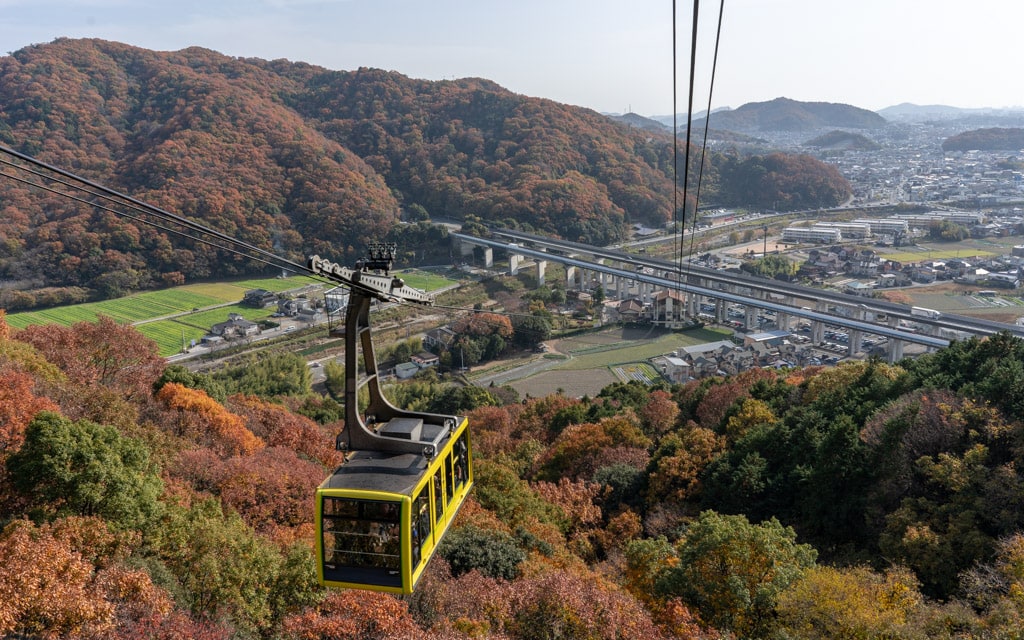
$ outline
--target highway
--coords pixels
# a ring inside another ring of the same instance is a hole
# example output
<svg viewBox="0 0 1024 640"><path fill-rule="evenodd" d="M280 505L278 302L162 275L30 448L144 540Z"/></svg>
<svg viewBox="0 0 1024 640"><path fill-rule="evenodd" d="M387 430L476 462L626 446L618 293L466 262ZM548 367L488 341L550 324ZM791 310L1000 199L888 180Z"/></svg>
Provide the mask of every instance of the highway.
<svg viewBox="0 0 1024 640"><path fill-rule="evenodd" d="M722 271L688 263L682 265L682 282L653 274L660 273L678 277L681 268L672 262L619 251L506 230L494 230L493 234L499 239L487 239L452 232L451 236L463 242L508 251L540 260L546 260L631 280L648 283L661 288L679 290L728 302L787 314L791 316L934 348L940 348L949 345L949 339L878 323L855 319L842 314L839 309L862 316L865 311L875 317L881 314L888 319L906 320L933 328L928 333L935 333L941 328L982 336L1008 331L1014 335L1024 338L1024 327L952 314L942 314L937 318L928 318L913 314L909 306L877 299L841 293L734 272ZM630 265L624 269L574 257L584 255ZM825 311L819 310L818 300L825 306ZM711 286L698 285L701 281Z"/></svg>

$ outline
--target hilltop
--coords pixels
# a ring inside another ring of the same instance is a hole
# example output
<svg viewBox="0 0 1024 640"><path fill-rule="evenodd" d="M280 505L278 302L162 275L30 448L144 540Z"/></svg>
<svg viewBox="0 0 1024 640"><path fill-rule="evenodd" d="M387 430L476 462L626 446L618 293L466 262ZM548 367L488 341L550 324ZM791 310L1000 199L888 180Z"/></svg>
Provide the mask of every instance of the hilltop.
<svg viewBox="0 0 1024 640"><path fill-rule="evenodd" d="M1024 128L984 128L964 132L950 137L943 141L942 145L943 151L967 151L972 150L995 151L1010 151L1017 152L1024 148Z"/></svg>
<svg viewBox="0 0 1024 640"><path fill-rule="evenodd" d="M630 224L661 226L673 217L672 134L626 125L591 110L518 95L482 78L430 82L376 69L333 71L299 62L233 58L200 47L160 53L104 40L63 40L32 46L0 59L0 143L298 262L317 252L350 263L361 255L364 242L393 234L401 217L471 219L603 245L624 237ZM115 296L134 290L264 271L264 266L191 239L183 239L108 212L35 191L7 180L1 182L0 269L8 310ZM743 200L752 207L764 200L830 206L842 200L850 188L833 169L815 160L796 163L810 171L788 176L784 184L744 185ZM701 196L707 201L737 202L733 181L717 178L736 158L709 157Z"/></svg>
<svg viewBox="0 0 1024 640"><path fill-rule="evenodd" d="M886 119L871 111L850 105L820 102L802 102L782 97L767 102L749 103L732 110L720 110L711 114L711 123L714 128L757 134L766 131L809 131L826 128L878 129L886 125ZM703 128L704 123L703 119L694 123L695 128Z"/></svg>

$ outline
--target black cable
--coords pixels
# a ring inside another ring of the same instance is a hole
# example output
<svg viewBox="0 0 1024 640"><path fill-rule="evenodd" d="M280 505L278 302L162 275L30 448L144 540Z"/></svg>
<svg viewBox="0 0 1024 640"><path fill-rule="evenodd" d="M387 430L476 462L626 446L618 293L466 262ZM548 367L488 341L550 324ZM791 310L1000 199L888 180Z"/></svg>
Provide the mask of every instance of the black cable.
<svg viewBox="0 0 1024 640"><path fill-rule="evenodd" d="M685 224L685 217L679 215L678 200L678 147L677 66L676 45L677 35L676 0L672 1L672 98L673 120L672 149L672 182L673 186L672 203L673 208L672 215L673 224L679 229L679 236L673 240L673 261L678 263L682 255L683 231Z"/></svg>
<svg viewBox="0 0 1024 640"><path fill-rule="evenodd" d="M254 245L237 239L211 228L142 201L56 167L0 144L0 151L36 166L86 185L102 193L119 198L136 208L140 208L149 213L184 226L213 236L230 243L290 265L297 269L304 271L308 270L305 266L288 260ZM82 187L70 185L74 188L85 191ZM86 191L92 195L100 194Z"/></svg>
<svg viewBox="0 0 1024 640"><path fill-rule="evenodd" d="M712 105L713 88L716 75L717 63L725 0L720 0L720 9L718 19L709 89L702 148L698 174L697 187L695 197L695 209L692 221L689 255L693 256L697 218L697 211L699 206L704 167L704 163L707 153L709 127ZM687 260L687 276L691 263Z"/></svg>
<svg viewBox="0 0 1024 640"><path fill-rule="evenodd" d="M187 227L201 234L206 234L261 255L254 255L233 247L221 245L205 238L163 225L148 219L136 216L30 180L4 172L0 174L15 181L136 222L248 259L278 268L287 267L331 285L348 290L358 290L377 298L379 292L356 283L344 283L322 276L303 264L299 264L196 222L175 214L48 164L0 144L0 152L6 153L34 166L43 168L51 172L99 191L95 192L81 186L0 158L0 164L22 171L104 200L112 204L130 209ZM433 304L434 308L477 313L477 309ZM510 317L536 317L531 314L500 312L483 312ZM422 308L420 304L398 299L390 302L397 304Z"/></svg>
<svg viewBox="0 0 1024 640"><path fill-rule="evenodd" d="M686 142L684 152L683 183L683 227L685 227L686 197L688 193L692 116L695 80L696 56L699 13L699 0L694 0L693 8L690 59L690 71L688 97L687 119ZM677 269L682 272L682 252L681 250ZM682 238L679 243L682 245Z"/></svg>

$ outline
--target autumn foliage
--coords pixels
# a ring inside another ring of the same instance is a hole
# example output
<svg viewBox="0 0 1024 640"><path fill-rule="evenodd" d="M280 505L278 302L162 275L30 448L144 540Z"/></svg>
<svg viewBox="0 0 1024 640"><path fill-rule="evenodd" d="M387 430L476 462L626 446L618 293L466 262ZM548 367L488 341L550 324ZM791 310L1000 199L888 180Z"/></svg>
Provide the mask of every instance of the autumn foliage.
<svg viewBox="0 0 1024 640"><path fill-rule="evenodd" d="M793 374L764 371L652 390L637 383L611 385L595 398L572 399L557 395L471 410L475 488L410 599L357 591L326 592L315 582L312 493L340 458L331 448L333 431L265 398L238 394L221 403L202 391L174 381L146 389L116 371L119 361L148 381L161 378L142 348L134 359L114 353L116 345L146 346L127 329L103 332L80 324L54 335L89 362L71 362L51 353L37 331L0 333L0 410L4 451L0 461L0 635L52 638L412 638L441 639L827 637L1011 637L1024 621L1024 479L1021 462L1024 343L1004 336L964 342L895 366L869 361ZM108 423L67 412L125 408ZM103 403L71 402L70 392L90 389Z"/></svg>
<svg viewBox="0 0 1024 640"><path fill-rule="evenodd" d="M161 388L156 397L173 411L169 426L177 436L201 443L209 447L222 457L251 454L264 446L264 442L249 430L241 417L230 412L226 408L209 397L204 391L188 388L176 383L168 383Z"/></svg>

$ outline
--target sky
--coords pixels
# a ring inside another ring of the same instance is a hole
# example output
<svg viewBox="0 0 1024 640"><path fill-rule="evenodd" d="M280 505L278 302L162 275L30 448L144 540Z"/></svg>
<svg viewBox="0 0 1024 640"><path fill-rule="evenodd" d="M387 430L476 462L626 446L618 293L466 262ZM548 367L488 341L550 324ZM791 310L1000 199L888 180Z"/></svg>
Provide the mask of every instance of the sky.
<svg viewBox="0 0 1024 640"><path fill-rule="evenodd" d="M101 38L164 52L198 45L231 56L300 61L339 71L371 66L430 81L481 76L513 92L612 113L633 112L650 117L688 110L693 1L676 0L674 45L672 0L176 0L0 0L0 55L59 38ZM1024 20L1024 2L1012 0L725 0L713 84L711 79L720 2L702 1L697 24L693 109L721 108L784 97L802 101L845 103L874 111L901 103L978 108L1024 106L1024 92L1018 61L1024 58L1019 32Z"/></svg>

